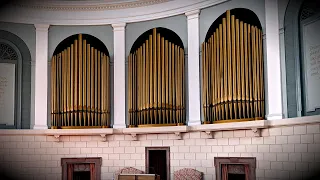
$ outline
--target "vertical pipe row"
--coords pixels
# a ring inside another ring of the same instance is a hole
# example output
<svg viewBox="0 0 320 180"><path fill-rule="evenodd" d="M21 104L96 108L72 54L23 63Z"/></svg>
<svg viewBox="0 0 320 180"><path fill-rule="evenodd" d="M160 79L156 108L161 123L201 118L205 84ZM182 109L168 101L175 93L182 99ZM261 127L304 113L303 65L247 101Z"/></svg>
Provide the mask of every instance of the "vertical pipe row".
<svg viewBox="0 0 320 180"><path fill-rule="evenodd" d="M52 127L55 128L73 127L102 126L108 126L110 119L109 115L110 111L109 101L110 95L109 84L110 80L109 73L109 57L89 44L87 44L87 40L79 33L78 39L76 39L66 48L52 57L51 76L51 98Z"/></svg>
<svg viewBox="0 0 320 180"><path fill-rule="evenodd" d="M144 42L128 56L128 66L129 108L129 121L130 127L148 125L179 124L183 123L184 111L183 93L184 53L182 48L175 44L167 40L158 33L157 29L153 29L152 32Z"/></svg>
<svg viewBox="0 0 320 180"><path fill-rule="evenodd" d="M201 45L202 51L201 53L202 57L202 93L204 121L205 123L223 120L240 120L245 119L249 120L260 119L264 117L264 86L263 77L262 33L257 27L244 22L238 19L228 11L227 11L219 24L211 36Z"/></svg>

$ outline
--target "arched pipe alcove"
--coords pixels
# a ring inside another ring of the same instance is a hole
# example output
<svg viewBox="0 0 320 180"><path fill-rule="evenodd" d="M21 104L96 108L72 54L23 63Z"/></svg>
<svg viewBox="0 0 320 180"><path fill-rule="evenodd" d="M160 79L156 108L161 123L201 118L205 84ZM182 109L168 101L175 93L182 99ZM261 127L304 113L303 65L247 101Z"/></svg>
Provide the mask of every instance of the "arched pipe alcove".
<svg viewBox="0 0 320 180"><path fill-rule="evenodd" d="M151 29L140 35L131 48L128 58L128 68L127 72L128 76L128 81L127 85L128 89L128 123L129 127L143 127L184 125L186 120L185 115L185 98L186 94L185 89L185 63L183 43L177 34L170 30L165 28L158 27Z"/></svg>
<svg viewBox="0 0 320 180"><path fill-rule="evenodd" d="M51 128L93 128L110 127L110 62L109 53L105 45L98 39L93 36L86 34L75 34L62 41L55 49L51 62L50 80L51 100Z"/></svg>
<svg viewBox="0 0 320 180"><path fill-rule="evenodd" d="M214 21L208 31L205 40L201 47L202 51L201 60L202 72L202 99L203 123L213 123L257 120L264 119L265 113L264 72L263 49L263 34L260 22L256 14L250 10L242 8L235 8L237 9L228 10Z"/></svg>

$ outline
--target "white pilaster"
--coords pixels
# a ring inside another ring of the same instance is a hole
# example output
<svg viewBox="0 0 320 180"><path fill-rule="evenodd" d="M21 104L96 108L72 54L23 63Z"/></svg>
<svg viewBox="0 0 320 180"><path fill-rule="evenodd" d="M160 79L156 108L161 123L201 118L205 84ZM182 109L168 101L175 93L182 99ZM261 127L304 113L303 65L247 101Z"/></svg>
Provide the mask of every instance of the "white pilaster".
<svg viewBox="0 0 320 180"><path fill-rule="evenodd" d="M188 26L188 79L188 106L189 112L188 121L188 125L200 125L201 123L200 112L200 84L199 73L200 75L199 66L199 15L200 11L198 10L188 12L184 14L187 16Z"/></svg>
<svg viewBox="0 0 320 180"><path fill-rule="evenodd" d="M268 107L268 111L266 116L268 120L277 119L283 119L282 104L281 81L281 75L280 54L280 50L279 52L280 47L278 13L278 0L265 0L265 4L266 26L266 52L267 60L266 58L267 64L267 91L268 99L267 103Z"/></svg>
<svg viewBox="0 0 320 180"><path fill-rule="evenodd" d="M126 24L124 23L121 23L117 24L112 24L114 35L114 123L113 128L125 128L126 126L126 117L125 119L126 110L125 106L126 98L125 93L126 95L125 86L125 28Z"/></svg>
<svg viewBox="0 0 320 180"><path fill-rule="evenodd" d="M48 79L48 31L49 25L47 24L37 24L35 25L36 31L36 42L35 69L35 86L34 84L35 90L34 100L35 106L34 104L35 116L34 114L35 119L33 129L46 129L48 128L47 123L47 97L48 91L47 87L48 87L47 83Z"/></svg>

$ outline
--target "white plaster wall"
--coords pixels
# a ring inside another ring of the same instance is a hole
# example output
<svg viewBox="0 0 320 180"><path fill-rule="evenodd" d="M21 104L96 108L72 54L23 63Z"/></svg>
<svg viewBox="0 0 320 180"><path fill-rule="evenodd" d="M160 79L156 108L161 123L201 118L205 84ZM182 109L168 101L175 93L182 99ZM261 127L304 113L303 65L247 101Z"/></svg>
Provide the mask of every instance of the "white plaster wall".
<svg viewBox="0 0 320 180"><path fill-rule="evenodd" d="M206 134L201 132L192 132L183 134L183 140L175 140L174 134L157 134L139 135L138 141L131 141L131 136L127 135L111 135L107 137L107 142L102 142L99 136L62 136L60 142L56 142L53 136L25 136L21 135L11 136L0 136L0 152L1 170L7 173L14 172L9 175L16 177L30 179L61 179L61 158L84 157L102 157L101 177L105 180L109 180L113 178L114 172L124 167L131 166L145 171L145 147L151 147L155 146L159 147L166 146L170 146L170 151L171 177L174 171L186 167L194 168L204 173L204 180L210 180L215 179L214 157L256 157L257 161L256 176L258 180L267 179L302 179L314 174L320 166L320 123L316 124L287 126L265 129L262 130L261 137L254 137L251 130L220 131L215 133L214 139L206 139Z"/></svg>

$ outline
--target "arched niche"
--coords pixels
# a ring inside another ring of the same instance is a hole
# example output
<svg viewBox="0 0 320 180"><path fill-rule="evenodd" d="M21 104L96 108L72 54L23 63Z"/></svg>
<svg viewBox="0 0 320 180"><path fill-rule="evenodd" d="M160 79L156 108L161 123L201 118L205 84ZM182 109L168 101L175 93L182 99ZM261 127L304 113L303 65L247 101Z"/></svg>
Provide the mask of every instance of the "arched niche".
<svg viewBox="0 0 320 180"><path fill-rule="evenodd" d="M1 128L29 129L31 125L31 118L30 120L31 112L31 95L30 97L31 91L31 55L29 50L27 46L23 40L19 37L11 32L0 30L0 43L7 45L10 48L16 53L17 57L14 70L15 77L14 81L15 89L13 90L14 94L14 116L13 125L6 125L4 124L0 125ZM7 63L11 63L10 60L5 60L1 62Z"/></svg>
<svg viewBox="0 0 320 180"><path fill-rule="evenodd" d="M110 88L110 61L108 49L106 47L101 41L92 35L84 34L75 34L65 39L56 47L51 60L50 83L50 91L51 96L50 100L51 124L51 128L93 128L110 127Z"/></svg>
<svg viewBox="0 0 320 180"><path fill-rule="evenodd" d="M311 110L307 110L307 93L308 89L306 84L308 80L306 68L307 67L305 55L308 51L304 48L306 37L304 31L308 24L312 23L319 19L319 7L320 3L319 0L312 1L306 0L290 0L287 7L285 14L284 23L285 51L286 83L287 101L288 117L294 117L303 116L316 115L320 114L320 109L316 106ZM318 87L311 87L314 88L316 89Z"/></svg>
<svg viewBox="0 0 320 180"><path fill-rule="evenodd" d="M202 104L204 123L213 123L256 120L260 120L265 118L265 101L263 47L263 34L260 22L256 14L250 10L242 8L228 10L217 18L210 27L206 35L205 42L202 43L202 58L201 62L202 70Z"/></svg>
<svg viewBox="0 0 320 180"><path fill-rule="evenodd" d="M130 51L128 58L128 68L127 72L128 76L128 81L127 85L128 89L128 121L129 127L172 126L185 124L185 68L184 47L182 42L178 35L169 29L159 27L148 30L137 38Z"/></svg>

